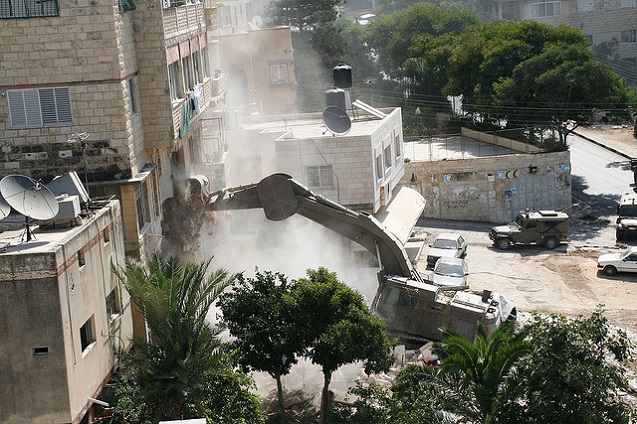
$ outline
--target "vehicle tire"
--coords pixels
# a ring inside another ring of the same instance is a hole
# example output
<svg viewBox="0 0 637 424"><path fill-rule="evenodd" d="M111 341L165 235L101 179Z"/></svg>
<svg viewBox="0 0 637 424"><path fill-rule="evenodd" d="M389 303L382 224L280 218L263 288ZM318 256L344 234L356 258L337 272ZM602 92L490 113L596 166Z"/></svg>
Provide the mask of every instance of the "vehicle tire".
<svg viewBox="0 0 637 424"><path fill-rule="evenodd" d="M554 249L559 245L559 241L554 237L547 237L544 241L544 246L548 249Z"/></svg>
<svg viewBox="0 0 637 424"><path fill-rule="evenodd" d="M496 241L496 245L499 249L503 250L507 250L511 247L512 243L510 239L506 238L501 238Z"/></svg>
<svg viewBox="0 0 637 424"><path fill-rule="evenodd" d="M606 265L603 269L604 274L608 276L613 276L617 274L617 270L615 266L610 265Z"/></svg>

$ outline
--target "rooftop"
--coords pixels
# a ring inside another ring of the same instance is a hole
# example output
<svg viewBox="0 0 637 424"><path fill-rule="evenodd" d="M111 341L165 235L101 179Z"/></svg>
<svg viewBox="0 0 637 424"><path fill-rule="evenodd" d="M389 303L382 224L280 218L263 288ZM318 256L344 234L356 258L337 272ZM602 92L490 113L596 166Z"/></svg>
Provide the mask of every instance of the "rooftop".
<svg viewBox="0 0 637 424"><path fill-rule="evenodd" d="M43 253L56 251L60 244L64 244L66 240L71 238L82 231L89 225L99 216L107 212L111 208L105 207L98 209L92 209L88 215L81 216L74 220L61 224L44 223L40 224L36 221L29 221L29 227L31 231L31 240L27 242L26 225L26 217L14 211L6 218L0 221L0 255L4 256L8 255L31 254ZM110 206L110 202L102 206Z"/></svg>

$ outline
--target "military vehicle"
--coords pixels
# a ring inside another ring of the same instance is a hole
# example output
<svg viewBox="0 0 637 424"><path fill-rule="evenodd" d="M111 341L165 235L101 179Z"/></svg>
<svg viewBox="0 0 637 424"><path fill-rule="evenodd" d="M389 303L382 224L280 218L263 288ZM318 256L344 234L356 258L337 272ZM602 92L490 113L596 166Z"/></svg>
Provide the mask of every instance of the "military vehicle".
<svg viewBox="0 0 637 424"><path fill-rule="evenodd" d="M618 241L637 235L637 194L634 192L626 192L621 198L617 206L616 237Z"/></svg>
<svg viewBox="0 0 637 424"><path fill-rule="evenodd" d="M534 244L543 245L549 249L554 249L561 243L568 242L569 221L569 217L566 213L549 210L544 210L532 212L527 210L519 212L515 220L507 225L497 226L493 227L489 233L489 237L497 248L505 250L510 248L513 244Z"/></svg>
<svg viewBox="0 0 637 424"><path fill-rule="evenodd" d="M318 223L358 243L376 257L379 266L378 281L373 283L377 288L371 308L387 321L389 333L397 335L406 340L440 339L440 327L448 327L455 329L470 339L474 338L479 324L483 324L489 330L493 329L506 319L516 319L516 309L512 302L501 295L485 290L478 294L468 291L468 286L457 286L452 288L434 286L415 270L399 238L370 214L357 212L312 192L286 174L273 174L254 184L233 189L223 189L210 195L206 209L211 211L239 209L262 208L267 219L281 221L297 213Z"/></svg>

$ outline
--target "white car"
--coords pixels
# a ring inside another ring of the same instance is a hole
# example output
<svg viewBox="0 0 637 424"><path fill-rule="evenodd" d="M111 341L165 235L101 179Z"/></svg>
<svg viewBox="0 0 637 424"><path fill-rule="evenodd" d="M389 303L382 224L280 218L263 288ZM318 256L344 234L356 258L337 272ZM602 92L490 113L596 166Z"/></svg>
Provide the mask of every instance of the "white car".
<svg viewBox="0 0 637 424"><path fill-rule="evenodd" d="M434 267L432 279L432 284L440 286L462 286L467 285L468 267L466 262L464 259L443 257L438 259Z"/></svg>
<svg viewBox="0 0 637 424"><path fill-rule="evenodd" d="M611 276L616 274L619 272L637 272L637 246L632 246L620 252L600 255L597 262L597 268L602 271L607 275Z"/></svg>
<svg viewBox="0 0 637 424"><path fill-rule="evenodd" d="M442 257L461 258L465 258L467 251L467 241L460 235L452 233L440 233L430 246L430 249L427 255L427 267L433 267L438 259Z"/></svg>

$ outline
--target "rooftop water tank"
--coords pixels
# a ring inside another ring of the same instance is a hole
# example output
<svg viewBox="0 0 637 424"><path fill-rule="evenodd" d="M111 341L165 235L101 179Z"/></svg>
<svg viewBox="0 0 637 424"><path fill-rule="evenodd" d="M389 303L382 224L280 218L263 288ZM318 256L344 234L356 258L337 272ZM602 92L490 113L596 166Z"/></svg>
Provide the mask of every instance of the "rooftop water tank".
<svg viewBox="0 0 637 424"><path fill-rule="evenodd" d="M342 89L337 87L333 87L326 90L325 93L326 106L337 106L345 111L347 109L346 104L346 100L345 91Z"/></svg>
<svg viewBox="0 0 637 424"><path fill-rule="evenodd" d="M345 64L340 64L333 68L333 77L335 86L341 88L348 88L352 87L352 72L351 67Z"/></svg>

